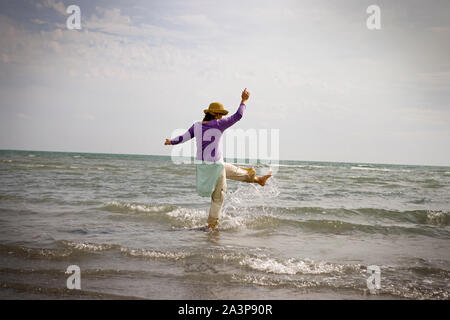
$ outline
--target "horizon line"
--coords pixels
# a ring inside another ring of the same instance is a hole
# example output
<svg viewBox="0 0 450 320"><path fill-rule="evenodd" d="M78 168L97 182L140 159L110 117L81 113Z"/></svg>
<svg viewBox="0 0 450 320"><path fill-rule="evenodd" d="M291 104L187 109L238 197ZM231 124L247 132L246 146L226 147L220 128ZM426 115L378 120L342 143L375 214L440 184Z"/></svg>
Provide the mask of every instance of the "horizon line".
<svg viewBox="0 0 450 320"><path fill-rule="evenodd" d="M419 164L411 164L389 163L361 162L339 161L310 160L285 159L281 159L277 161L281 161L309 162L328 163L356 164L370 164L379 165L402 166L411 166L434 167L450 167L450 165L441 165ZM60 153L72 153L106 155L129 155L148 156L171 157L171 155L148 154L138 153L117 153L95 152L69 151L63 151L41 150L17 149L0 149L0 151L9 151L32 152L37 152ZM224 159L249 160L270 161L270 159L266 160L262 159L254 159L244 158L246 159L230 158L224 157ZM188 157L184 157L178 156L178 158L190 158ZM194 159L194 156L189 157Z"/></svg>

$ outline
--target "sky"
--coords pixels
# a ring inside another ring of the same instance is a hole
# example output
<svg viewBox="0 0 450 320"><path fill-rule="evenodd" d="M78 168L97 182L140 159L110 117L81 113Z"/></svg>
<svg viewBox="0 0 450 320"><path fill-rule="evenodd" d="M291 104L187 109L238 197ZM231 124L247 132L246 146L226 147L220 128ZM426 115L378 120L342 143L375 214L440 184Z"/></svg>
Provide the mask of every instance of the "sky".
<svg viewBox="0 0 450 320"><path fill-rule="evenodd" d="M141 0L113 1L1 0L0 5L0 149L170 155L172 148L163 145L165 138L170 138L175 129L186 129L194 122L202 119L203 111L211 102L220 101L232 114L239 105L241 91L246 87L251 94L244 117L236 126L245 130L279 129L279 157L292 160L438 165L450 165L450 1L325 1L321 0L301 1L155 1ZM79 5L81 12L81 30L70 30L66 26L68 5ZM366 22L370 15L366 10L372 4L380 6L380 30L368 30Z"/></svg>

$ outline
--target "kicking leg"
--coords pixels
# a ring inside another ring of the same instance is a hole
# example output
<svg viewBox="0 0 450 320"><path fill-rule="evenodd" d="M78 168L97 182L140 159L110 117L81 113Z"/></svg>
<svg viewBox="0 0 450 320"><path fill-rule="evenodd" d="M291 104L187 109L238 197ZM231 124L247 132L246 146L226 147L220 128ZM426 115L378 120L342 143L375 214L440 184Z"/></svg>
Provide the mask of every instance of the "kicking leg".
<svg viewBox="0 0 450 320"><path fill-rule="evenodd" d="M254 183L257 183L261 185L261 186L265 186L266 182L272 175L272 171L270 171L269 174L263 176L255 177L254 179Z"/></svg>
<svg viewBox="0 0 450 320"><path fill-rule="evenodd" d="M226 178L238 181L252 183L257 183L263 186L265 185L267 180L272 176L272 172L266 175L257 177L254 168L250 168L240 167L228 163L224 163L226 171Z"/></svg>

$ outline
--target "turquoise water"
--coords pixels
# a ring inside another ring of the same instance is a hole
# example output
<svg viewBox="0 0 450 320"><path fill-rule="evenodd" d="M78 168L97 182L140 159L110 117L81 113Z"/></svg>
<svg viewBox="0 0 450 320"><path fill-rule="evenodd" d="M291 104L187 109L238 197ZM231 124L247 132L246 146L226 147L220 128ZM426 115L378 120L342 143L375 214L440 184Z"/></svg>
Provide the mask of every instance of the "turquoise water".
<svg viewBox="0 0 450 320"><path fill-rule="evenodd" d="M195 194L195 168L193 164L174 165L169 157L157 156L44 152L1 150L0 155L0 298L112 298L189 299L300 299L308 298L405 299L449 299L450 286L450 167L292 161L281 161L278 170L265 187L229 181L219 232L209 233L192 229L205 225L210 201ZM66 267L77 264L81 270L82 291L66 290ZM375 296L367 292L367 268L372 264L381 268L381 287ZM261 163L255 167L258 174L266 173L269 168Z"/></svg>

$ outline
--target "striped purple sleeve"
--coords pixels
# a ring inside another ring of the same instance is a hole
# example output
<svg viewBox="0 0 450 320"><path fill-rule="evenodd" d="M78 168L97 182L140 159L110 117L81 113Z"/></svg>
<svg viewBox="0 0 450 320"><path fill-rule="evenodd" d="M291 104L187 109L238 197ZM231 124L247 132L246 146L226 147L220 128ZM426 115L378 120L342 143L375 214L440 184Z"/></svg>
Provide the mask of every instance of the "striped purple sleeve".
<svg viewBox="0 0 450 320"><path fill-rule="evenodd" d="M177 137L173 139L171 139L171 145L174 145L188 141L194 137L194 125L192 125L184 134Z"/></svg>
<svg viewBox="0 0 450 320"><path fill-rule="evenodd" d="M245 110L246 106L245 104L240 104L239 108L238 109L234 114L229 117L222 119L217 120L217 122L219 130L223 131L225 130L234 124L241 119Z"/></svg>

